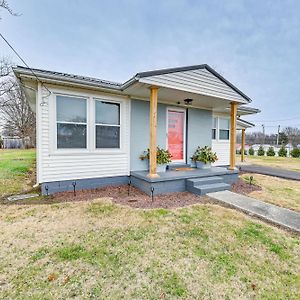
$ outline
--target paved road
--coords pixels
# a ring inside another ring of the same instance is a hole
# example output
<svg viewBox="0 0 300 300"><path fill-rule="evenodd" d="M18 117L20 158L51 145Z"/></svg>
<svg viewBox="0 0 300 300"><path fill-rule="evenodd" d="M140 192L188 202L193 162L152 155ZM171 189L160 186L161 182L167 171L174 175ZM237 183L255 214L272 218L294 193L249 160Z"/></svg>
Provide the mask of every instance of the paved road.
<svg viewBox="0 0 300 300"><path fill-rule="evenodd" d="M264 166L256 165L240 165L239 167L241 171L255 173L267 175L274 176L287 179L296 180L300 181L300 172L288 170L277 168Z"/></svg>
<svg viewBox="0 0 300 300"><path fill-rule="evenodd" d="M209 193L206 195L226 205L228 205L237 209L265 220L266 221L279 225L288 229L296 232L300 234L300 213L287 209L270 204L266 203L262 201L251 198L250 197L238 194L228 191L219 191L221 192Z"/></svg>

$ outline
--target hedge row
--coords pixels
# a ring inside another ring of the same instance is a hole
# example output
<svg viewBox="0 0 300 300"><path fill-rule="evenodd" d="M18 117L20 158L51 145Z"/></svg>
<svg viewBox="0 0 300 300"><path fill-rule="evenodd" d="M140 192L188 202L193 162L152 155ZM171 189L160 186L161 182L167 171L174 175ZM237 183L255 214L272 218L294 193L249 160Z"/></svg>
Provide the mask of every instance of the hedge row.
<svg viewBox="0 0 300 300"><path fill-rule="evenodd" d="M260 146L257 152L257 155L260 156L266 156L264 155L270 156L274 156L276 155L275 151L273 147L269 147L267 151L264 150L263 146ZM290 156L296 158L300 158L300 148L295 148L290 151ZM283 157L287 157L288 152L286 148L285 150L285 147L281 147L278 152L278 156ZM254 149L252 148L253 147L249 148L248 153L247 150L244 150L244 154L247 155L247 154L252 155L256 154L255 153ZM237 150L237 154L241 154L241 150Z"/></svg>

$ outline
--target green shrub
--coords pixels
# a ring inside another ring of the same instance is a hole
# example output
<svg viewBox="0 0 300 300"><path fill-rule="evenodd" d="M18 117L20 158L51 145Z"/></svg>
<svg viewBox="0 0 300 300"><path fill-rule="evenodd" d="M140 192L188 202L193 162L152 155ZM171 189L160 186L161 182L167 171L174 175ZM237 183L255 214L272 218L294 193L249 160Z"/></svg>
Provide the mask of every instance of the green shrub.
<svg viewBox="0 0 300 300"><path fill-rule="evenodd" d="M275 152L273 147L269 147L269 149L267 151L267 156L275 156Z"/></svg>
<svg viewBox="0 0 300 300"><path fill-rule="evenodd" d="M260 146L257 153L259 157L260 156L264 156L265 155L265 151L263 147L264 146Z"/></svg>
<svg viewBox="0 0 300 300"><path fill-rule="evenodd" d="M236 150L236 154L239 155L241 154L241 150L237 149Z"/></svg>
<svg viewBox="0 0 300 300"><path fill-rule="evenodd" d="M246 149L244 151L244 155L248 155L248 153Z"/></svg>
<svg viewBox="0 0 300 300"><path fill-rule="evenodd" d="M209 163L213 163L218 160L218 158L215 152L212 152L211 148L207 146L206 146L202 148L198 147L191 158L194 162L199 161L200 161L206 164Z"/></svg>
<svg viewBox="0 0 300 300"><path fill-rule="evenodd" d="M279 149L278 154L278 156L283 157L287 157L287 151L285 147L283 146Z"/></svg>
<svg viewBox="0 0 300 300"><path fill-rule="evenodd" d="M291 156L295 158L299 158L300 156L300 148L295 147L297 148L292 149L290 153Z"/></svg>
<svg viewBox="0 0 300 300"><path fill-rule="evenodd" d="M157 147L157 164L161 165L162 164L167 164L171 162L171 158L172 156L169 151L159 147ZM149 161L150 155L150 151L148 148L146 152L145 150L144 153L138 157L142 160L148 159Z"/></svg>
<svg viewBox="0 0 300 300"><path fill-rule="evenodd" d="M249 155L253 156L254 154L254 150L251 146L248 151L249 153Z"/></svg>

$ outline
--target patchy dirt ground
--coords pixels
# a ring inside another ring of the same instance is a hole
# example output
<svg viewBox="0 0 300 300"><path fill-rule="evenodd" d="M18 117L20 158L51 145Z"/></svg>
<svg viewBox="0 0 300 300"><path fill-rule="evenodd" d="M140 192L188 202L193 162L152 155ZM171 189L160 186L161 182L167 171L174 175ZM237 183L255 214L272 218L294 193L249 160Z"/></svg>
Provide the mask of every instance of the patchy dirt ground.
<svg viewBox="0 0 300 300"><path fill-rule="evenodd" d="M77 191L75 195L74 192L62 192L46 197L41 197L34 199L16 201L12 203L15 205L23 205L48 204L72 202L76 202L89 201L95 199L108 197L115 203L136 208L143 208L147 209L152 208L173 208L186 206L198 203L203 204L213 202L209 197L201 197L188 192L175 193L164 195L159 195L152 198L134 187L125 185L120 186L109 186L97 189L87 190L83 190ZM13 204L10 202L6 201L5 204Z"/></svg>
<svg viewBox="0 0 300 300"><path fill-rule="evenodd" d="M240 178L239 178L236 183L235 182L232 186L232 190L233 192L245 195L249 195L251 193L255 191L261 191L262 189L261 187L255 184L250 184L244 180Z"/></svg>
<svg viewBox="0 0 300 300"><path fill-rule="evenodd" d="M60 194L61 203L20 205L0 205L0 298L6 299L190 299L298 299L300 292L300 241L299 237L251 218L236 211L202 202L182 208L136 209L114 203L112 198L100 198L91 200L81 197L81 201L63 202L64 196ZM111 195L117 191L110 191Z"/></svg>

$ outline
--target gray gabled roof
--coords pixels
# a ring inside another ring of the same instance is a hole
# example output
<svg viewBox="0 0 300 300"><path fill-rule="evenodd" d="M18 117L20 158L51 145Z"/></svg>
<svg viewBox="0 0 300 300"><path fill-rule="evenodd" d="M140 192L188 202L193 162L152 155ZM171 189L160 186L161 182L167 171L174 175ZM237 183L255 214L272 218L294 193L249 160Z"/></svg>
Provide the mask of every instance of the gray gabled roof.
<svg viewBox="0 0 300 300"><path fill-rule="evenodd" d="M242 92L236 87L221 75L208 65L206 64L202 64L200 65L194 65L181 67L162 69L156 70L137 73L134 78L138 79L139 78L147 77L166 74L171 73L181 72L200 69L206 69L218 78L224 83L230 87L236 92L239 94L249 102L252 102L251 98L250 98Z"/></svg>

